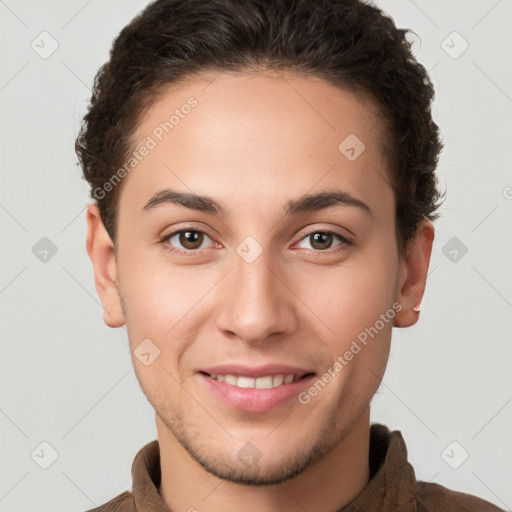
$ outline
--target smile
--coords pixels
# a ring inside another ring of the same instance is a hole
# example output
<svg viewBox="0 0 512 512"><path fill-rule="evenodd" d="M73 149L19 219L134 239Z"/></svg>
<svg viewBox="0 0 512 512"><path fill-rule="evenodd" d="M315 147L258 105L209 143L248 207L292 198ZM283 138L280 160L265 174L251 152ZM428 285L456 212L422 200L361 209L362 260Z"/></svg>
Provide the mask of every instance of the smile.
<svg viewBox="0 0 512 512"><path fill-rule="evenodd" d="M229 374L225 375L220 374L218 375L208 375L213 379L241 388L247 388L268 389L277 387L294 382L300 378L293 374L285 375L276 375L274 376L270 375L256 378L232 375Z"/></svg>
<svg viewBox="0 0 512 512"><path fill-rule="evenodd" d="M291 374L263 375L258 377L238 376L231 374L210 374L203 371L197 373L204 385L206 393L232 409L255 413L267 412L280 406L291 402L298 397L299 393L309 386L314 373L306 373L302 375Z"/></svg>

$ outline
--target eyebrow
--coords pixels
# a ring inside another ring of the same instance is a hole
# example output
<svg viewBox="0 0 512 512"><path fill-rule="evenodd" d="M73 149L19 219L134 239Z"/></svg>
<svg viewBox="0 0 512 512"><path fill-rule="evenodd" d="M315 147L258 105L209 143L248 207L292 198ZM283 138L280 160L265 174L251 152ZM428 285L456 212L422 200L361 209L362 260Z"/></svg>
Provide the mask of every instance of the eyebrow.
<svg viewBox="0 0 512 512"><path fill-rule="evenodd" d="M339 205L357 207L369 214L372 215L372 211L368 205L362 201L354 197L348 192L337 190L321 191L315 194L306 194L297 199L288 201L284 208L284 215L296 215L301 213L317 211L326 208ZM187 208L223 217L227 216L227 212L217 201L210 197L191 193L180 192L174 190L166 189L158 192L153 195L143 208L143 210L148 211L164 204L175 204L183 206Z"/></svg>
<svg viewBox="0 0 512 512"><path fill-rule="evenodd" d="M154 208L163 204L177 204L188 208L207 213L220 216L226 216L227 213L218 202L211 198L206 196L198 195L194 193L186 193L167 189L155 193L143 208L146 211L154 209Z"/></svg>
<svg viewBox="0 0 512 512"><path fill-rule="evenodd" d="M288 202L285 208L285 214L290 215L308 212L316 211L333 206L342 205L347 206L358 207L372 216L372 211L368 205L359 199L356 198L347 192L338 190L331 190L313 194L307 194L296 200L292 200Z"/></svg>

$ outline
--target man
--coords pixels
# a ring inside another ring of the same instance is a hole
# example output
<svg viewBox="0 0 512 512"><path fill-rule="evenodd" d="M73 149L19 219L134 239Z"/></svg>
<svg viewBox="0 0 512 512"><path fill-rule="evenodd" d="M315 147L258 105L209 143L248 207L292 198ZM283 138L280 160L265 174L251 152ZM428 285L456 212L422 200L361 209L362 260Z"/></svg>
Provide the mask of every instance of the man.
<svg viewBox="0 0 512 512"><path fill-rule="evenodd" d="M417 482L400 432L370 424L370 402L380 384L388 358L393 327L408 327L418 321L434 237L433 222L441 199L435 173L441 143L429 109L434 92L424 68L413 59L403 31L378 9L355 0L244 0L157 0L140 13L117 37L109 61L98 73L90 108L77 141L77 151L95 203L89 206L87 245L106 322L111 328L126 325L136 375L156 414L158 439L142 448L132 465L133 489L94 510L151 512L186 511L425 511L500 510L484 500L431 483Z"/></svg>

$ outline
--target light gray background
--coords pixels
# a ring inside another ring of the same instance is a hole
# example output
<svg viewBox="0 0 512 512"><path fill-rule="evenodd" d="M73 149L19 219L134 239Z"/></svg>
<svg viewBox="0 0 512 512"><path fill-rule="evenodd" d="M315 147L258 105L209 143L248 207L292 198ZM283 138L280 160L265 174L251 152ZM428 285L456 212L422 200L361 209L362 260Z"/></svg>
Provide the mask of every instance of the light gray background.
<svg viewBox="0 0 512 512"><path fill-rule="evenodd" d="M87 188L75 163L74 140L89 97L93 75L106 59L114 36L147 3L142 0L88 0L56 1L0 0L0 30L2 57L0 66L1 148L0 222L2 233L0 276L1 363L0 428L0 511L82 511L104 503L131 486L131 465L137 450L156 437L154 415L134 376L125 331L106 328L94 287L92 269L85 250L85 208L88 201ZM402 431L417 478L480 496L510 511L512 504L512 438L512 338L510 333L512 313L512 174L510 168L512 94L511 48L512 1L394 0L379 3L393 16L399 26L414 29L422 40L415 43L415 53L430 72L438 92L433 115L442 129L445 146L438 175L449 194L438 221L428 284L419 323L410 329L395 329L390 362L381 387L373 402L372 419ZM42 237L48 237L58 250L43 263L31 250ZM40 443L47 442L59 453L56 461L45 471L32 458L48 462L51 450ZM58 49L45 60L30 45L35 40L39 52L48 51L52 44L45 31L58 42ZM454 262L451 243L463 243L469 251ZM457 470L450 467L461 462L465 449L470 456ZM470 47L460 55L466 40Z"/></svg>

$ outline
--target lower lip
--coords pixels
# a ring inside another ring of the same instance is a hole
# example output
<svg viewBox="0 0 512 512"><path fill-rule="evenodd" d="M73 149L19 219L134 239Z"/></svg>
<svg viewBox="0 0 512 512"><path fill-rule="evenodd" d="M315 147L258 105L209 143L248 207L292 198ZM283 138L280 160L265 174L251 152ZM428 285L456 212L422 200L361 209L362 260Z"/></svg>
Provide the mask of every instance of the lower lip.
<svg viewBox="0 0 512 512"><path fill-rule="evenodd" d="M302 378L296 381L273 388L266 389L248 388L242 388L212 378L205 374L199 373L199 375L211 391L225 403L235 409L250 412L267 412L285 403L298 395L304 388L308 386L314 375L310 375Z"/></svg>

